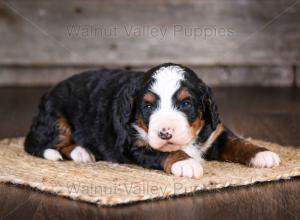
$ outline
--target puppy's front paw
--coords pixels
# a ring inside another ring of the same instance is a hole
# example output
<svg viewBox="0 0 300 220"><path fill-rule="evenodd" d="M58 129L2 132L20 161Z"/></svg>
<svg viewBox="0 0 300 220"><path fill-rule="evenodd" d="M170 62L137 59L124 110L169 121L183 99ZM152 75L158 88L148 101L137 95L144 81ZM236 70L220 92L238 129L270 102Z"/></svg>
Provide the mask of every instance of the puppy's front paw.
<svg viewBox="0 0 300 220"><path fill-rule="evenodd" d="M196 178L201 178L199 177L203 176L203 170L202 166L199 162L195 160L190 158L191 159L182 160L174 163L171 168L171 173L177 176L189 177Z"/></svg>
<svg viewBox="0 0 300 220"><path fill-rule="evenodd" d="M43 154L43 156L45 159L54 161L63 160L63 158L61 154L59 153L60 152L54 149L46 149Z"/></svg>
<svg viewBox="0 0 300 220"><path fill-rule="evenodd" d="M265 151L261 152L258 152L255 156L255 157L251 159L250 164L252 166L258 168L262 168L266 167L268 168L272 167L277 166L280 164L280 160L279 156L275 153L270 151Z"/></svg>
<svg viewBox="0 0 300 220"><path fill-rule="evenodd" d="M95 159L93 155L84 148L80 146L76 146L78 147L75 147L72 151L70 155L71 159L76 162L81 163L95 162Z"/></svg>

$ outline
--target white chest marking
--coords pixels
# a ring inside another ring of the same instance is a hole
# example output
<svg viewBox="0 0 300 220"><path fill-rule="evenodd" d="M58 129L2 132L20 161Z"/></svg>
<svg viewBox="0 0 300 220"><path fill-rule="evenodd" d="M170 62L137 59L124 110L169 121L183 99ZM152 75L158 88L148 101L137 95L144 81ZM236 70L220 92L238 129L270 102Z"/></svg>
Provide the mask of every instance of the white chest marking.
<svg viewBox="0 0 300 220"><path fill-rule="evenodd" d="M194 144L191 144L186 146L181 150L183 151L187 154L192 158L198 161L199 162L201 162L203 160L202 155L200 148L202 148L198 145Z"/></svg>
<svg viewBox="0 0 300 220"><path fill-rule="evenodd" d="M182 148L183 151L191 157L196 160L200 162L203 160L203 156L211 146L213 142L214 142L224 129L223 125L221 124L219 124L215 130L216 131L212 132L208 139L203 143L196 144L193 142Z"/></svg>

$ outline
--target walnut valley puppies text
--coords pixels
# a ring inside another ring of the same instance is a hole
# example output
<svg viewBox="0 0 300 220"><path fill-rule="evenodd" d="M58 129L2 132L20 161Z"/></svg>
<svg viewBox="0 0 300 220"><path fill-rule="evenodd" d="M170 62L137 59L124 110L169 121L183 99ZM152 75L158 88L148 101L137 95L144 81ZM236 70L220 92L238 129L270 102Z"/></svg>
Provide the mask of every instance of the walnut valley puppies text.
<svg viewBox="0 0 300 220"><path fill-rule="evenodd" d="M69 38L80 39L86 39L109 38L116 38L122 36L126 38L152 38L160 40L167 40L167 39L180 37L189 38L195 40L199 39L218 38L225 38L233 36L235 33L232 28L212 26L189 26L178 24L173 25L169 26L157 26L143 25L139 26L129 25L115 25L111 26L97 25L82 25L74 24L66 27L66 34Z"/></svg>

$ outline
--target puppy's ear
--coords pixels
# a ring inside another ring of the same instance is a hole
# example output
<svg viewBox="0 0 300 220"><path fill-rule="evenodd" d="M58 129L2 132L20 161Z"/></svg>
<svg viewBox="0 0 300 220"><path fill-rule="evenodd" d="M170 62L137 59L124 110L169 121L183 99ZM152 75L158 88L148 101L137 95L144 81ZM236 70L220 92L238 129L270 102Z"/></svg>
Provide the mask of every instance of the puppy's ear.
<svg viewBox="0 0 300 220"><path fill-rule="evenodd" d="M116 145L121 146L122 146L128 141L129 135L129 131L131 119L133 120L136 109L136 104L135 102L138 92L140 89L141 84L137 83L132 83L130 82L122 87L116 94L115 98L113 100L113 113L112 111L113 117L113 128L117 135L116 141Z"/></svg>
<svg viewBox="0 0 300 220"><path fill-rule="evenodd" d="M137 84L130 84L132 85L127 85L123 86L117 94L116 96L114 110L114 118L116 119L120 126L125 127L130 121L133 115L135 106L135 102L139 89Z"/></svg>
<svg viewBox="0 0 300 220"><path fill-rule="evenodd" d="M217 126L220 122L217 105L216 104L213 98L212 91L207 85L206 87L206 91L202 101L204 106L204 118L206 122L207 123L211 125L212 130L215 130Z"/></svg>

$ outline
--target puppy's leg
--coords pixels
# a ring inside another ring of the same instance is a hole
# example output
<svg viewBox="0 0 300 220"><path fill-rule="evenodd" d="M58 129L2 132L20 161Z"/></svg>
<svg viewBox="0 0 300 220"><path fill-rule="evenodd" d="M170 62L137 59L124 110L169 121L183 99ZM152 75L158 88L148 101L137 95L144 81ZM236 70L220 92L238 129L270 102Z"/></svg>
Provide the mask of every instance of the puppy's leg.
<svg viewBox="0 0 300 220"><path fill-rule="evenodd" d="M199 178L204 175L203 174L203 168L199 160L194 159L189 157L187 154L182 151L174 151L176 152L171 152L164 161L163 163L163 167L165 171L165 172L175 174L173 175L180 176L191 177L195 178Z"/></svg>
<svg viewBox="0 0 300 220"><path fill-rule="evenodd" d="M74 144L72 137L72 131L71 127L65 117L56 113L53 109L53 111L46 110L42 105L39 113L34 119L30 131L27 136L25 142L25 150L29 153L33 155L42 157L46 159L55 161L59 160L63 160L63 158L75 160L73 161L77 162L92 162L96 160L93 155L83 148Z"/></svg>
<svg viewBox="0 0 300 220"><path fill-rule="evenodd" d="M27 135L25 140L24 147L25 151L35 156L43 157L50 160L62 160L62 156L58 149L56 149L55 144L57 144L59 131L57 125L57 115L54 107L52 102L50 101L44 96L41 101L38 114L33 118L29 133Z"/></svg>
<svg viewBox="0 0 300 220"><path fill-rule="evenodd" d="M146 168L157 169L163 170L167 173L176 175L177 176L181 176L197 178L201 177L203 174L203 169L201 164L198 160L193 159L184 152L180 150L172 152L164 152L158 151L144 147L139 146L137 147L135 146L130 149L131 151L131 155L133 156L134 162Z"/></svg>
<svg viewBox="0 0 300 220"><path fill-rule="evenodd" d="M73 141L72 136L72 130L69 124L65 118L61 116L62 117L59 117L57 121L57 125L59 132L59 140L55 147L63 156L76 162L81 163L91 162L95 162L95 158L94 155L85 148L81 146L76 146Z"/></svg>
<svg viewBox="0 0 300 220"><path fill-rule="evenodd" d="M71 130L65 119L61 116L57 116L51 113L41 111L38 116L34 120L31 129L25 140L25 150L29 153L33 155L42 157L46 159L55 161L59 160L63 160L63 158L70 158L70 152L73 150L74 146L72 143L71 134Z"/></svg>
<svg viewBox="0 0 300 220"><path fill-rule="evenodd" d="M263 168L264 167L273 167L279 165L280 161L279 157L276 153L272 152L265 148L260 147L249 142L243 139L235 137L236 138L232 137L227 139L224 144L221 151L220 158L221 160L235 162L243 164L250 166Z"/></svg>

